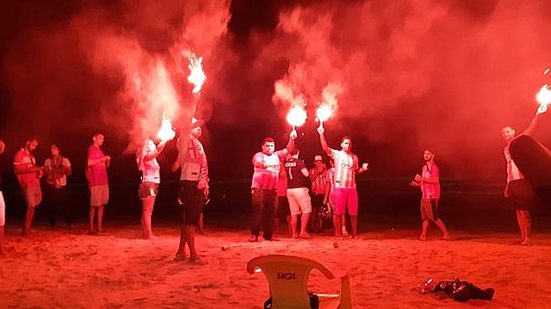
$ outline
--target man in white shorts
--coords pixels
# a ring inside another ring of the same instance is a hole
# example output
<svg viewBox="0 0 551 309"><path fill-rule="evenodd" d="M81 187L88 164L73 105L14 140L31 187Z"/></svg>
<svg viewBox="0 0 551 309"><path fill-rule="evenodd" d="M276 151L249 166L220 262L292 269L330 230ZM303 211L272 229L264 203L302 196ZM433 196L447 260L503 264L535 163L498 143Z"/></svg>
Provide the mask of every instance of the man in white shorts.
<svg viewBox="0 0 551 309"><path fill-rule="evenodd" d="M310 181L308 169L305 166L304 161L298 158L299 154L299 150L295 147L290 153L290 157L286 160L284 165L287 176L287 196L289 203L291 215L291 222L292 238L311 238L307 231L308 223L312 209L308 186ZM298 214L302 214L301 219L300 235L297 231Z"/></svg>

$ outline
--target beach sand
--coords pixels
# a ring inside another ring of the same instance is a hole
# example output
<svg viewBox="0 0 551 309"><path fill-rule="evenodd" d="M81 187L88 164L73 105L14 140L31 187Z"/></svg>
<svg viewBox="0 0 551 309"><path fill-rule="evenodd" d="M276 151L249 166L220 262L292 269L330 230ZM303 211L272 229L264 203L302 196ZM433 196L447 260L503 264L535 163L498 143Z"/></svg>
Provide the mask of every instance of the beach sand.
<svg viewBox="0 0 551 309"><path fill-rule="evenodd" d="M551 294L546 291L551 285L551 233L535 233L532 246L515 245L518 235L510 232L466 231L454 230L452 242L440 240L434 229L427 242L417 241L418 228L381 228L361 234L361 240L341 240L335 249L335 238L329 234L314 234L311 240L283 238L279 241L247 242L248 231L243 229L209 228L204 235L196 236L200 255L210 263L204 266L193 265L186 262L169 263L177 246L179 229L175 226L166 224L153 227L158 238L152 241L140 239L140 225L110 224L105 234L87 236L84 224L73 230L66 230L61 227L51 230L43 226L34 228L28 238L18 236L16 227L9 225L6 246L11 251L6 257L0 257L0 308L27 307L117 308L125 307L212 308L261 308L269 294L267 281L261 273L250 274L246 272L246 262L255 256L278 253L311 258L325 264L336 276L350 273L353 308L420 308L437 307L462 308L473 307L496 308L543 308L551 305ZM495 288L496 294L493 301L472 300L464 304L430 294L422 295L411 289L428 278L439 280L450 280L456 277L469 281L483 288ZM309 290L327 293L339 292L339 279L327 280L318 271L312 271Z"/></svg>

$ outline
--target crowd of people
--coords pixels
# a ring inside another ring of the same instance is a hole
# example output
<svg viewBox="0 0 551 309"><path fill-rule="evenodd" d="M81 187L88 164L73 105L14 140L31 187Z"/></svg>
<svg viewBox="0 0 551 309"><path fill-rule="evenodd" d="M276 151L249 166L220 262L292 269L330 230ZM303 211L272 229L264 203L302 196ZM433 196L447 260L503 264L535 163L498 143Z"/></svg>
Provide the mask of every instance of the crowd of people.
<svg viewBox="0 0 551 309"><path fill-rule="evenodd" d="M339 150L330 148L325 138L325 130L322 125L317 129L321 148L330 160L330 169L324 164L322 154L314 155L314 168L308 169L295 142L298 136L294 129L290 132L287 147L276 151L274 138L267 137L262 142L260 151L252 158L253 172L251 187L252 216L249 242L278 240L282 233L281 222L287 222L287 230L290 237L308 239L312 237L310 233L323 231L325 219L331 219L335 237L339 239L349 237L346 216L348 214L351 239L358 239L358 216L359 208L356 175L368 171L368 163L360 164L357 155L352 152L352 137L346 136L342 137ZM209 183L207 158L201 140L203 121L194 118L188 135L184 134L177 140L178 157L172 166L172 172L180 171L178 202L182 207L180 238L176 252L171 261L186 261L201 265L207 264L199 255L195 243L195 234L202 221L202 208L209 196ZM57 215L61 214L70 229L74 220L73 209L67 202L67 178L72 172L71 163L67 157L63 157L57 145L50 145L51 155L42 166L38 165L33 153L38 145L37 139L30 139L14 154L13 167L27 207L21 235L29 235L36 207L42 203L44 187L49 225L54 228ZM108 169L112 157L103 153L104 134L98 133L92 137L92 142L87 151L87 161L85 172L90 193L89 208L89 234L104 233L103 220L104 207L109 203ZM509 146L517 135L513 127L505 126L501 132L506 144L504 151L507 164L507 179L504 195L516 212L521 238L519 244L529 246L531 225L530 210L536 202L536 197L530 185L519 170L509 152ZM151 220L160 181L160 166L157 159L167 144L165 140L157 144L150 138L146 138L136 153L137 166L142 175L137 195L142 202L142 212L141 221L144 239L154 239ZM440 171L435 161L435 152L427 148L423 153L424 164L420 173L414 176L409 185L421 188L420 210L422 225L419 241L425 241L431 221L441 230L443 240L450 240L451 236L444 222L438 215L438 204L440 196ZM0 178L0 255L5 254L4 246L5 206ZM545 110L538 110L530 125L521 135L531 135L539 117ZM4 152L5 144L0 139L0 154ZM41 186L42 176L46 177L45 186Z"/></svg>

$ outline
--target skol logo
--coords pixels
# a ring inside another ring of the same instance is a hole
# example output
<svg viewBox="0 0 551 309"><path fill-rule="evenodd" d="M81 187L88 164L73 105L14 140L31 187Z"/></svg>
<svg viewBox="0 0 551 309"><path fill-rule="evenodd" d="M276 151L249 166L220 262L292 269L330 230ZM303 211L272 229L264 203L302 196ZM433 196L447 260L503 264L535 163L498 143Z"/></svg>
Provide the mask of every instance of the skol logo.
<svg viewBox="0 0 551 309"><path fill-rule="evenodd" d="M290 273L282 272L278 272L277 275L277 279L280 280L297 280L296 274L291 272Z"/></svg>

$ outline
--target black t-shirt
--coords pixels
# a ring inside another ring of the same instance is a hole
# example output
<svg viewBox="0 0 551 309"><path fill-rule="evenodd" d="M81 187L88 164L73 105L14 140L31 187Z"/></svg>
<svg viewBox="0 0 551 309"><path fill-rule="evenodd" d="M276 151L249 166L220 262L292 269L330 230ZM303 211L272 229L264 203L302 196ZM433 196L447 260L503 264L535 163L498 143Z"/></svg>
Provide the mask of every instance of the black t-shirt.
<svg viewBox="0 0 551 309"><path fill-rule="evenodd" d="M309 183L309 178L303 175L301 170L305 168L305 164L303 160L294 158L290 158L285 162L284 166L287 173L287 188L297 188L308 187Z"/></svg>

